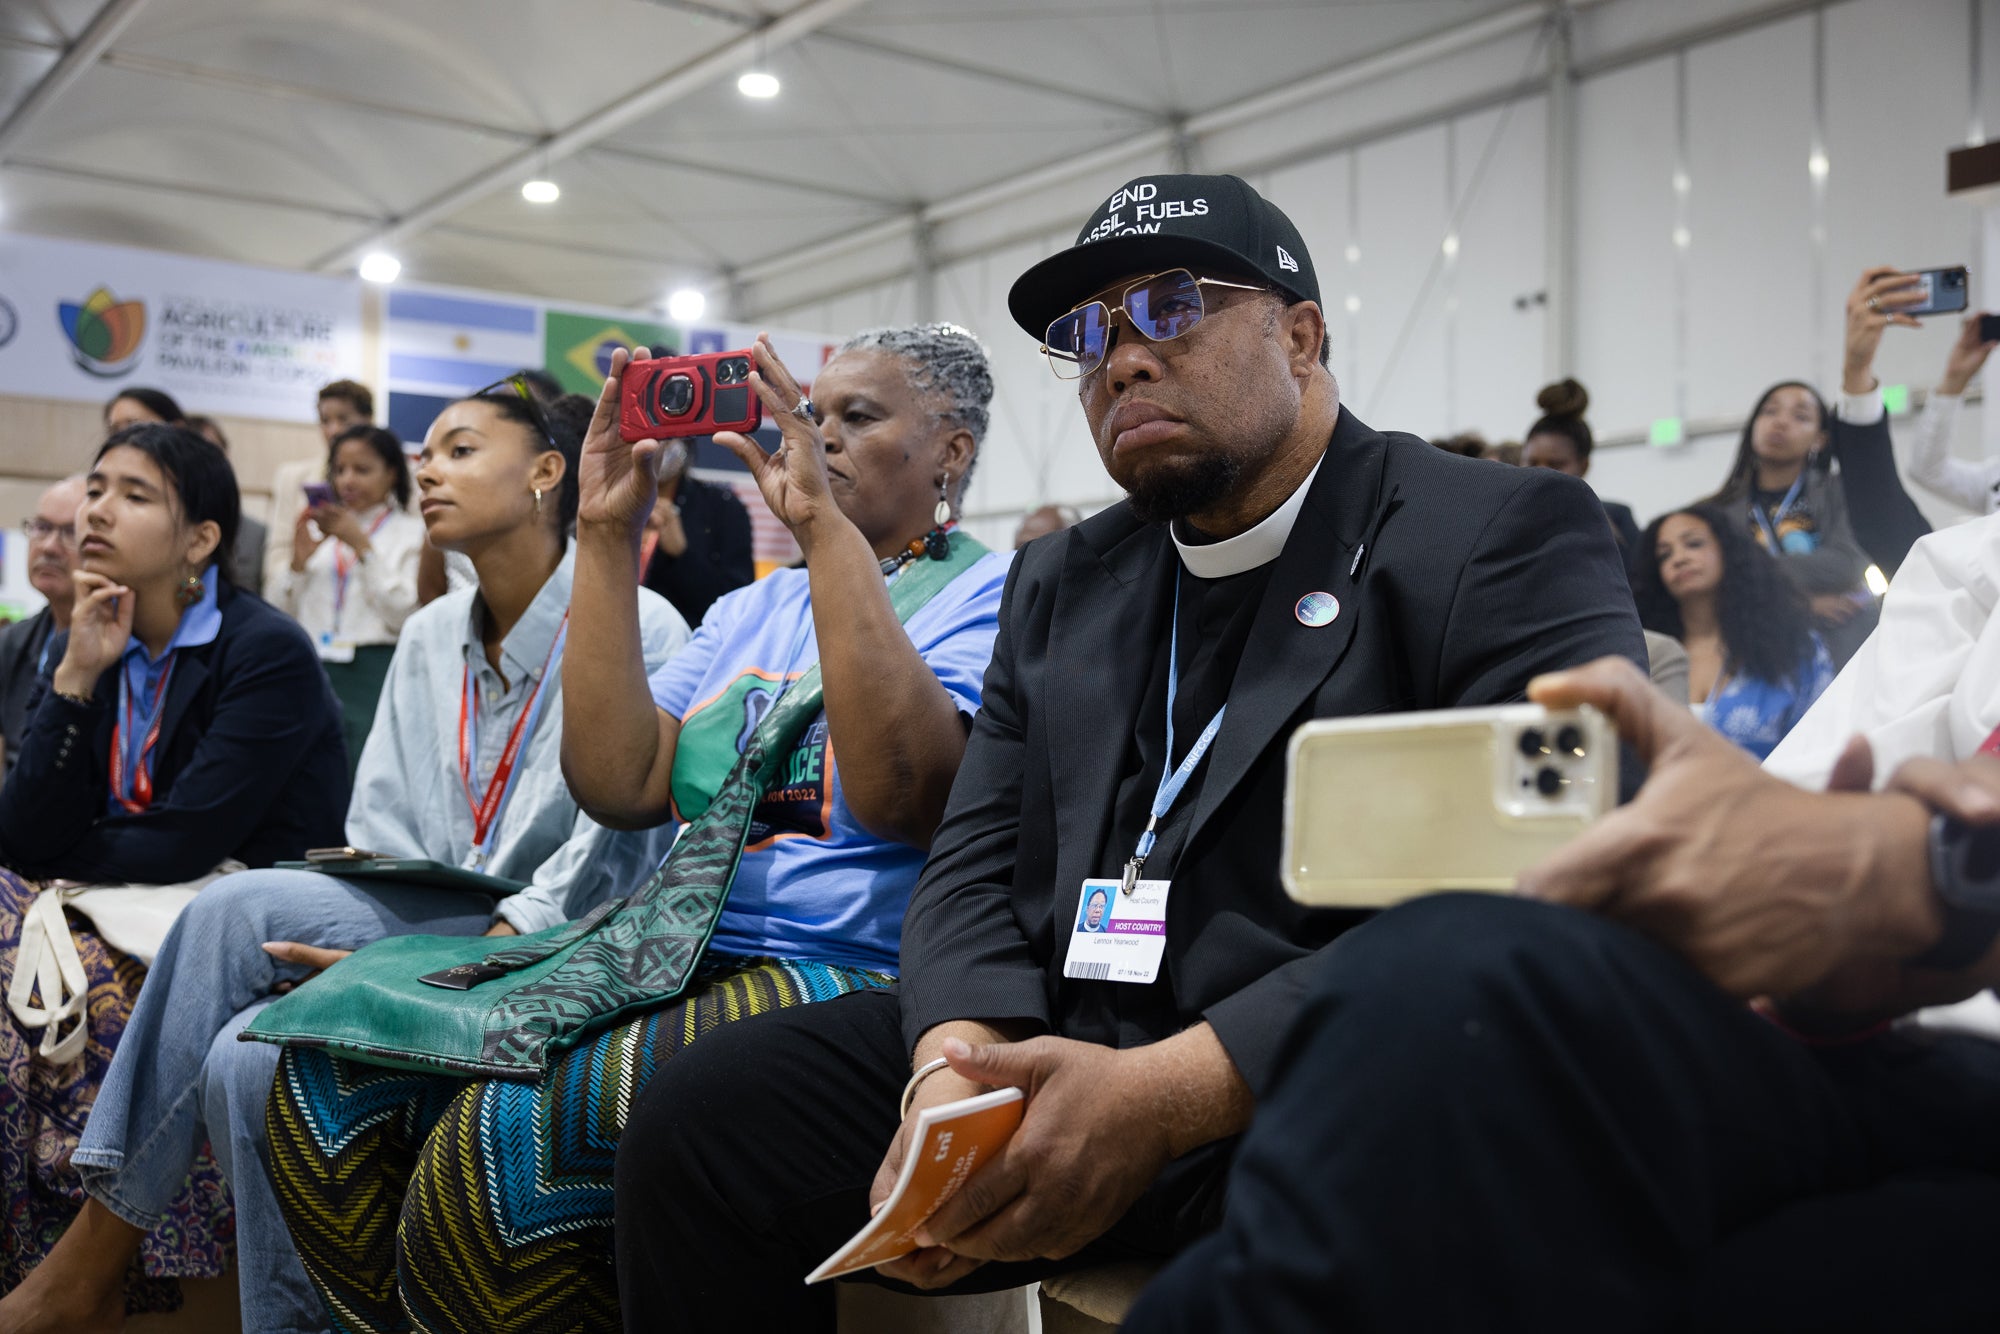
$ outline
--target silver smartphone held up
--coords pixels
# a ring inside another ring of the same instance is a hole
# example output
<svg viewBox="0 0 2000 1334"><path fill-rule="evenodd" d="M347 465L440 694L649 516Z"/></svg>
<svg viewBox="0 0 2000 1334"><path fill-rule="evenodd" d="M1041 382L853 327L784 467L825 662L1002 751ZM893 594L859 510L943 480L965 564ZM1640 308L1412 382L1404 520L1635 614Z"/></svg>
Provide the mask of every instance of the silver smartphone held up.
<svg viewBox="0 0 2000 1334"><path fill-rule="evenodd" d="M1377 908L1429 893L1451 890L1510 891L1520 872L1561 846L1617 803L1618 790L1617 738L1607 719L1593 708L1553 711L1532 703L1476 708L1315 720L1300 727L1289 742L1281 878L1290 897L1310 906Z"/></svg>

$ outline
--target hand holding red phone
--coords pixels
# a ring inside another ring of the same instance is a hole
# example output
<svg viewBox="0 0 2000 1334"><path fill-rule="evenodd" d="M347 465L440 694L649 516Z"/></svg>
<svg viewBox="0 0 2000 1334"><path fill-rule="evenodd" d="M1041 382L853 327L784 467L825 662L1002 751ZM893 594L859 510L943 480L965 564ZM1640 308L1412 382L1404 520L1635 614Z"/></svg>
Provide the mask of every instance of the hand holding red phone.
<svg viewBox="0 0 2000 1334"><path fill-rule="evenodd" d="M757 482L768 507L809 553L814 535L826 525L848 523L832 497L825 445L817 422L796 410L806 397L764 333L759 335L753 353L757 369L749 375L749 386L778 425L782 436L779 448L768 455L751 437L733 432L719 432L712 438L743 462Z"/></svg>
<svg viewBox="0 0 2000 1334"><path fill-rule="evenodd" d="M579 463L579 523L583 525L614 525L637 542L657 497L658 478L663 445L660 439L627 440L621 432L621 408L627 376L642 373L651 357L644 348L630 353L620 348L612 353L610 370L582 445Z"/></svg>

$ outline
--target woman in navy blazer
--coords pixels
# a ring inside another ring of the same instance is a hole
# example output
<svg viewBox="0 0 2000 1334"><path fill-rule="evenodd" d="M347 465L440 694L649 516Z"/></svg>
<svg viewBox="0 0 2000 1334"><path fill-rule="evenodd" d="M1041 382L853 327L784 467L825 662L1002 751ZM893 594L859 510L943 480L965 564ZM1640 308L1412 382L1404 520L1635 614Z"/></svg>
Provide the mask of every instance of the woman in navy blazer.
<svg viewBox="0 0 2000 1334"><path fill-rule="evenodd" d="M170 885L205 877L226 860L262 867L340 841L350 791L337 705L305 632L283 614L231 583L216 553L231 550L241 505L228 460L209 442L177 427L149 424L119 430L101 447L87 481L71 631L50 646L57 665L34 706L13 774L0 796L0 979L7 987L9 1022L0 1028L0 1073L21 1096L0 1103L0 1292L13 1288L66 1226L83 1196L69 1157L149 960L113 947L81 912L37 910L37 882ZM125 1295L134 1311L161 1305L160 1279L220 1274L226 1266L228 1195L212 1163L203 1162L145 1260L145 1277ZM87 1037L64 1042L87 1017ZM64 993L88 995L65 1009Z"/></svg>

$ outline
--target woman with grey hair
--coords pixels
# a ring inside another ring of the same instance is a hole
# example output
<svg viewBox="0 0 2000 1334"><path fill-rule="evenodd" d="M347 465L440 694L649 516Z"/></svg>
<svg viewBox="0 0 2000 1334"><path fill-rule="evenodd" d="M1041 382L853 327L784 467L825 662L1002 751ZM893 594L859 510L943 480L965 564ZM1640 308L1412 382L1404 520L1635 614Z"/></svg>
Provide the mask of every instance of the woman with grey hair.
<svg viewBox="0 0 2000 1334"><path fill-rule="evenodd" d="M613 1157L633 1101L662 1063L718 1023L893 982L904 910L956 774L991 652L1009 556L987 552L956 529L955 510L986 424L993 381L979 340L951 325L863 332L844 344L805 393L762 338L752 382L783 441L770 455L746 436L722 434L805 554L805 568L780 571L716 600L687 648L649 678L637 656L631 569L656 491L661 442L620 440L616 419L627 354L616 352L583 453L568 653L564 656L564 769L579 805L600 823L623 830L702 818L751 738L784 699L808 721L778 746L787 758L757 807L699 970L670 1006L600 1033L555 1060L539 1083L484 1081L357 1063L304 1047L285 1050L271 1104L272 1172L286 1220L314 1285L343 1330L616 1330L620 1322L611 1259Z"/></svg>

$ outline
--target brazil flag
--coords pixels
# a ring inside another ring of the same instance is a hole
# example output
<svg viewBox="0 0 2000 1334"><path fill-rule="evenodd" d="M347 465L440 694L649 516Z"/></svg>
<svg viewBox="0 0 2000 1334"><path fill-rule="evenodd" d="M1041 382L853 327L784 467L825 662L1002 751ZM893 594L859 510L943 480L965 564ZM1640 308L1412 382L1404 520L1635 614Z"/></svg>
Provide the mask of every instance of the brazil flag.
<svg viewBox="0 0 2000 1334"><path fill-rule="evenodd" d="M644 346L679 351L680 343L678 331L668 326L630 318L571 313L550 309L545 312L545 367L568 391L595 397L601 390L614 348Z"/></svg>

